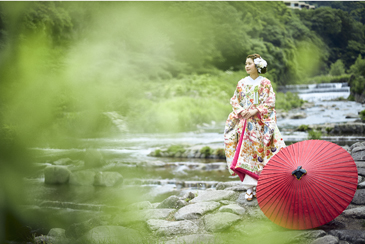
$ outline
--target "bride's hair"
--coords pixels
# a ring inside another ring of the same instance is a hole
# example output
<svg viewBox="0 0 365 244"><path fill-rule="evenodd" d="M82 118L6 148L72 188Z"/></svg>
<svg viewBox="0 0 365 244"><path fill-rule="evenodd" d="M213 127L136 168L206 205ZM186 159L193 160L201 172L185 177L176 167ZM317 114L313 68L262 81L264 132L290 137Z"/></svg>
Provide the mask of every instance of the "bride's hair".
<svg viewBox="0 0 365 244"><path fill-rule="evenodd" d="M246 59L251 58L254 62L254 59L258 58L262 58L261 57L259 54L252 54L248 55ZM263 74L267 72L267 67L263 67L265 68L262 68L260 73Z"/></svg>

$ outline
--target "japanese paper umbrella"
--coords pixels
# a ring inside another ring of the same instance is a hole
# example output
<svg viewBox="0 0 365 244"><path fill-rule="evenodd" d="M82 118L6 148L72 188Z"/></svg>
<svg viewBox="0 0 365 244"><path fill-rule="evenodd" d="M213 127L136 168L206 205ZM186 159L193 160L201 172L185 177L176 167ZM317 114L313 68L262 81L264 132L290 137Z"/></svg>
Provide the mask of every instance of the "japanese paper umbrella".
<svg viewBox="0 0 365 244"><path fill-rule="evenodd" d="M279 225L291 229L308 229L317 227L326 224L338 216L345 210L352 200L356 191L358 178L357 169L353 159L349 153L341 147L333 143L321 140L308 140L293 144L283 149L271 158L262 171L259 178L257 188L257 197L258 203L262 211L270 220Z"/></svg>

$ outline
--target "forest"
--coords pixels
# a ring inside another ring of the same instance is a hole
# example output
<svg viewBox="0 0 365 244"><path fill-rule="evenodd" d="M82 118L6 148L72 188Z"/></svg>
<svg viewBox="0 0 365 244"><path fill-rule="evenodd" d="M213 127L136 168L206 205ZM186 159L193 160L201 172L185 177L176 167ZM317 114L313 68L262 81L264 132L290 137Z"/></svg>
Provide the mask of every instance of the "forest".
<svg viewBox="0 0 365 244"><path fill-rule="evenodd" d="M291 10L282 2L233 2L0 2L0 75L1 85L0 96L1 130L2 138L10 139L17 135L26 144L49 143L64 137L92 137L110 133L110 121L105 119L104 112L116 111L125 122L129 131L152 132L173 132L194 130L197 124L224 121L230 110L229 100L238 81L245 76L244 66L246 55L254 53L260 54L268 62L268 72L264 75L270 79L275 88L280 85L328 82L349 82L351 86L351 100L358 99L364 93L365 47L365 2L307 2L314 5L316 9ZM300 106L302 102L296 94L277 93L277 109L286 110Z"/></svg>

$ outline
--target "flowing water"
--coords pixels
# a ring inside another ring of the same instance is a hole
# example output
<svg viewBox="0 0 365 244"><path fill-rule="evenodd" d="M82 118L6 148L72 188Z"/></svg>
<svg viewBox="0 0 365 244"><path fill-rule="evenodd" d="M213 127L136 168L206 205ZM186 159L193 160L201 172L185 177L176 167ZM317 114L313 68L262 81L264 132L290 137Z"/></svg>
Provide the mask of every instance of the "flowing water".
<svg viewBox="0 0 365 244"><path fill-rule="evenodd" d="M65 208L74 210L80 208L84 210L83 214L93 214L87 210L113 206L117 207L131 202L131 194L136 199L156 202L161 201L170 195L188 191L196 191L215 187L218 182L225 181L240 181L237 177L230 176L226 168L226 161L221 159L165 158L147 156L149 153L158 148L165 149L171 145L180 144L196 148L207 146L214 148L224 148L223 135L224 121L199 127L196 132L143 134L133 133L126 133L117 138L87 138L79 140L78 146L66 149L50 148L31 148L36 155L34 164L39 167L38 173L30 176L25 181L27 190L28 206L47 207L43 209L57 209L62 212ZM123 186L111 187L78 186L72 185L45 185L42 169L53 161L63 158L82 159L89 148L98 150L104 155L105 165L94 170L101 171L111 171L118 172L123 175L124 181ZM307 139L306 132L294 132L289 129L302 124L317 124L354 121L356 119L345 119L347 113L357 113L365 108L360 103L345 101L326 101L322 98L329 94L312 92L310 96L314 98L315 106L306 110L307 117L302 119L278 119L278 125L287 144ZM359 140L365 140L364 137L339 137L324 138L342 145L349 145ZM342 96L342 91L337 93L337 96ZM304 112L299 110L293 112Z"/></svg>

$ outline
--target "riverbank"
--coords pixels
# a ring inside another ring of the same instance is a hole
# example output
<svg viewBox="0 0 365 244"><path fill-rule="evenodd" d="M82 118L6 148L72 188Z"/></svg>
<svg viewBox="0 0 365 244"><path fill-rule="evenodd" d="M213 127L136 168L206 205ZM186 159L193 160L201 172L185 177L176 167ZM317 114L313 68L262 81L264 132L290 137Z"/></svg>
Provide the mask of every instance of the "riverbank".
<svg viewBox="0 0 365 244"><path fill-rule="evenodd" d="M248 203L244 198L246 189L239 180L235 180L227 182L218 182L207 189L182 188L169 196L162 199L152 194L141 195L137 201L122 205L115 203L84 204L86 203L43 200L32 206L24 206L23 211L41 219L47 216L58 216L64 219L74 219L73 223L61 228L53 228L43 235L34 237L33 243L61 243L65 244L76 243L118 243L122 240L131 243L241 243L243 239L249 243L257 242L264 243L344 243L355 244L365 241L363 234L365 230L364 224L365 218L365 142L352 144L348 149L355 160L358 170L358 189L353 200L346 210L334 220L325 225L312 230L289 230L273 224L260 210L256 199ZM99 190L113 188L120 192L121 188L116 185L106 185ZM134 186L123 185L132 191L136 192Z"/></svg>

